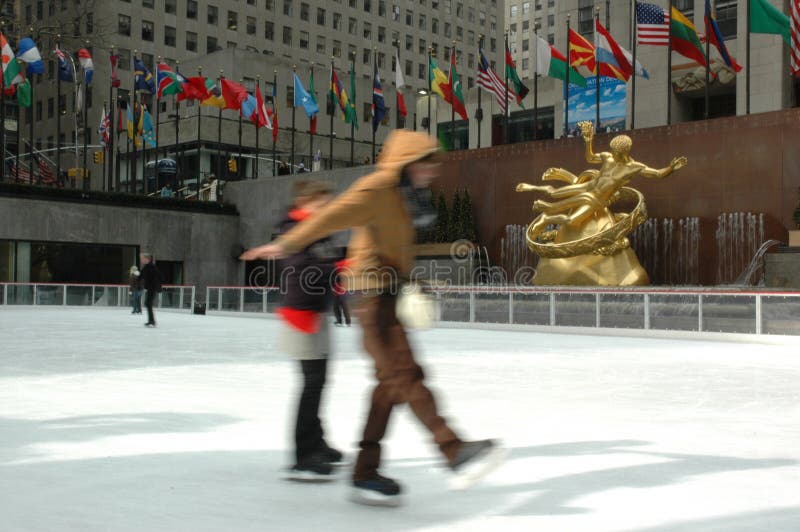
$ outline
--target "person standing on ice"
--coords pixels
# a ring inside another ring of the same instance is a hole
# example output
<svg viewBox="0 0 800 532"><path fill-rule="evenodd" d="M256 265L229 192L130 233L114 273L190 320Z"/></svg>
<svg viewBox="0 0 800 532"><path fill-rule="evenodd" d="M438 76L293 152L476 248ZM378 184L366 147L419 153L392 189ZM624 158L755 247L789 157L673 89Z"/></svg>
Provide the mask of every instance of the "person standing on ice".
<svg viewBox="0 0 800 532"><path fill-rule="evenodd" d="M295 428L295 464L289 471L288 478L292 480L332 480L332 464L342 462L343 454L327 445L319 414L320 402L326 379L330 346L329 322L327 315L331 301L331 279L337 252L329 237L323 237L284 259L281 278L282 306L278 311L286 326L282 333L282 343L285 350L298 361L303 378L303 387L298 403ZM278 227L279 233L285 233L323 207L331 199L331 189L326 183L319 181L301 181L294 184L294 204Z"/></svg>
<svg viewBox="0 0 800 532"><path fill-rule="evenodd" d="M148 313L148 320L145 324L146 327L155 327L156 325L153 308L156 296L161 290L162 277L161 274L154 264L152 255L148 253L143 253L139 255L142 266L140 272L143 287L146 291L145 299L145 303Z"/></svg>
<svg viewBox="0 0 800 532"><path fill-rule="evenodd" d="M405 403L430 432L454 474L454 486L465 487L499 465L505 453L493 440L462 441L439 414L434 396L424 383L424 372L415 360L402 325L396 315L397 296L401 284L407 281L414 261L414 229L432 223L436 218L426 192L432 180L439 174L438 147L436 141L425 134L396 129L387 138L374 172L356 181L341 195L320 211L271 243L248 250L240 256L244 260L275 258L295 253L319 238L344 229L353 228L348 254L349 267L344 276L348 291L359 295L354 311L362 327L364 346L373 359L378 382L372 391L371 402L352 479L354 501L367 504L398 505L401 488L397 482L380 474L381 444L394 406Z"/></svg>

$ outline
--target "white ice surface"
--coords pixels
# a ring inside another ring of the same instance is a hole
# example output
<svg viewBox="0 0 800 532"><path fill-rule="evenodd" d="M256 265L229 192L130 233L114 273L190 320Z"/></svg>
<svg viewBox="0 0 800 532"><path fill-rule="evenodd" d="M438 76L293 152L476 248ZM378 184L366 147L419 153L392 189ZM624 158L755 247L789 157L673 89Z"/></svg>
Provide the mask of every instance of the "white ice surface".
<svg viewBox="0 0 800 532"><path fill-rule="evenodd" d="M621 531L800 531L800 351L797 344L775 345L446 329L415 333L412 339L445 414L464 438L500 437L511 450L506 464L465 493L447 491L447 474L429 437L405 407L396 409L386 440L383 472L399 480L407 490L407 506L395 509L363 507L347 501L349 468L341 469L338 482L324 485L296 484L281 479L282 469L289 464L297 381L296 366L277 349L277 320L159 312L157 330L143 328L143 319L124 310L0 307L0 531L397 531L416 530L586 532ZM372 380L370 365L361 350L359 330L335 329L336 351L324 404L327 439L353 457Z"/></svg>

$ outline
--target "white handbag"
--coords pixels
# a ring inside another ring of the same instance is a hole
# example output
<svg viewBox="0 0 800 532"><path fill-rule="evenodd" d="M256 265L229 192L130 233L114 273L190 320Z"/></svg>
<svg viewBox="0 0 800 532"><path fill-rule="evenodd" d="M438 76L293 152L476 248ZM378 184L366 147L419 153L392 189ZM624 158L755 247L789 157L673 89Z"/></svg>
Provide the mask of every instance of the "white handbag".
<svg viewBox="0 0 800 532"><path fill-rule="evenodd" d="M435 321L435 302L432 297L424 293L420 286L414 283L410 283L402 286L396 305L396 312L398 319L405 328L422 330L431 328Z"/></svg>

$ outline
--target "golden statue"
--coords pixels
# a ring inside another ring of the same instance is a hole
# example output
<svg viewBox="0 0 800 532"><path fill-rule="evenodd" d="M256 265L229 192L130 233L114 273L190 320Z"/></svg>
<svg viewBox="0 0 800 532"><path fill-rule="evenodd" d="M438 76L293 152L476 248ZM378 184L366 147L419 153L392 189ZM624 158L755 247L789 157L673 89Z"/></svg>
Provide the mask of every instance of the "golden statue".
<svg viewBox="0 0 800 532"><path fill-rule="evenodd" d="M592 149L593 127L592 122L579 122L585 143L585 154L588 162L601 165L599 170L589 169L576 176L562 168L550 168L543 173L542 180L563 180L570 184L559 188L521 183L516 186L517 192L533 191L546 193L557 200L552 202L538 200L533 203L533 210L542 212L528 227L526 238L529 248L541 257L533 283L539 285L642 285L650 283L648 277L632 250L627 235L648 218L642 193L624 185L638 175L650 178L663 178L686 165L686 157L676 157L667 168L654 169L629 157L633 141L629 136L621 135L614 137L610 143L611 152L594 153ZM610 206L620 200L636 201L636 205L630 213L616 213L611 211Z"/></svg>

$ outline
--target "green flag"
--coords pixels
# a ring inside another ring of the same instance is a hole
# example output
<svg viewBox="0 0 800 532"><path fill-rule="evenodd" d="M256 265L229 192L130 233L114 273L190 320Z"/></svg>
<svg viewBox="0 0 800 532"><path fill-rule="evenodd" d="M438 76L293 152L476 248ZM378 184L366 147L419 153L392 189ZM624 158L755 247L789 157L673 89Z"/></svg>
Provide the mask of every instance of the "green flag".
<svg viewBox="0 0 800 532"><path fill-rule="evenodd" d="M790 18L768 2L768 0L750 0L750 30L752 33L773 34L781 35L788 45L791 46L790 27Z"/></svg>
<svg viewBox="0 0 800 532"><path fill-rule="evenodd" d="M24 81L16 85L17 99L19 106L27 108L31 106L32 101L31 94L32 96L31 86L27 78Z"/></svg>
<svg viewBox="0 0 800 532"><path fill-rule="evenodd" d="M358 129L358 124L356 104L356 81L354 67L351 67L350 74L350 99L349 106L350 104L348 115L345 120L345 122L354 124L355 128Z"/></svg>

